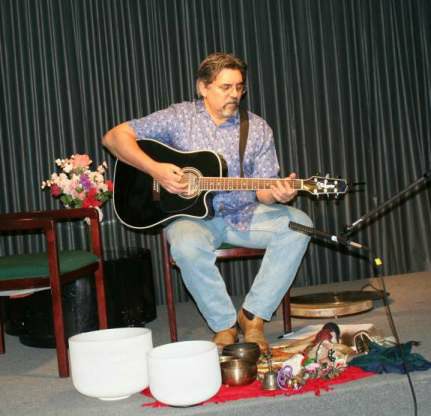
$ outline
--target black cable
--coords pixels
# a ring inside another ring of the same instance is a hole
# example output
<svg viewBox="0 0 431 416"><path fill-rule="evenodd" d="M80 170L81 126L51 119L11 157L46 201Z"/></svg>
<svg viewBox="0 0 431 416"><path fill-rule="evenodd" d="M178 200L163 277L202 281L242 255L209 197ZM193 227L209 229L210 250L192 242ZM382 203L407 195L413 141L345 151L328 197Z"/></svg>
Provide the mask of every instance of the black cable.
<svg viewBox="0 0 431 416"><path fill-rule="evenodd" d="M382 274L378 272L383 263L379 257L370 256L370 258L373 257L372 265L375 272L376 276L380 280L382 287L381 293L383 293L382 298L385 308L386 313L388 320L390 329L395 340L395 345L399 350L404 371L406 376L408 380L410 390L412 397L414 409L414 416L417 416L418 407L417 406L417 400L415 391L413 383L411 377L410 372L407 367L406 359L400 340L399 336L391 310L389 303L386 287L385 280ZM368 249L369 253L372 254L371 250Z"/></svg>
<svg viewBox="0 0 431 416"><path fill-rule="evenodd" d="M351 247L363 250L368 254L368 259L373 265L374 274L379 278L382 285L382 299L385 307L390 329L395 340L396 346L399 350L404 371L408 381L412 397L414 409L414 416L417 416L417 400L415 391L409 370L408 370L404 353L389 304L384 276L378 272L383 264L382 260L378 257L373 255L371 249L367 246L347 239L345 235L341 236L334 235L311 227L308 227L298 223L290 222L289 224L289 228L304 233L313 237L351 248Z"/></svg>

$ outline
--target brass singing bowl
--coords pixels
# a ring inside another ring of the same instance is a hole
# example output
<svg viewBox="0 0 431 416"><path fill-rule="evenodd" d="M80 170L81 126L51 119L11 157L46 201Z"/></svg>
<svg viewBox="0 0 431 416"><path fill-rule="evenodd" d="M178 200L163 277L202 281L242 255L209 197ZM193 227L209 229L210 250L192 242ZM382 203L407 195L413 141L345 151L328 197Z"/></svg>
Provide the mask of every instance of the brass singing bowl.
<svg viewBox="0 0 431 416"><path fill-rule="evenodd" d="M249 342L247 343L239 343L227 345L224 347L222 352L223 356L233 356L237 358L245 360L250 362L256 364L260 356L261 352L259 347L257 343Z"/></svg>
<svg viewBox="0 0 431 416"><path fill-rule="evenodd" d="M223 363L226 362L230 361L236 358L234 356L222 355L220 356L219 357L219 361L221 365Z"/></svg>
<svg viewBox="0 0 431 416"><path fill-rule="evenodd" d="M257 375L257 364L242 359L234 358L233 359L220 362L222 380L222 384L233 386L239 386L246 385L252 383L256 379Z"/></svg>

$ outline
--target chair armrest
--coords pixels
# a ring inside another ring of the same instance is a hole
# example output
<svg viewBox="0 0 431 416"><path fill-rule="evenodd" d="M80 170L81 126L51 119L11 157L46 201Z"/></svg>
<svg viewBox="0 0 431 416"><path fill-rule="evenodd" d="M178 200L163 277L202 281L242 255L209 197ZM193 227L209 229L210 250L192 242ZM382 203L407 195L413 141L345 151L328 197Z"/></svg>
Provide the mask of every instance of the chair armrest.
<svg viewBox="0 0 431 416"><path fill-rule="evenodd" d="M6 219L4 215L0 215L0 231L6 231L45 230L52 229L54 225L54 220L47 218L7 218Z"/></svg>
<svg viewBox="0 0 431 416"><path fill-rule="evenodd" d="M0 220L5 219L5 220L12 219L25 219L42 218L46 218L56 220L78 219L82 219L87 217L92 218L98 219L98 211L94 208L75 208L73 209L62 209L42 211L34 211L14 213L0 214Z"/></svg>
<svg viewBox="0 0 431 416"><path fill-rule="evenodd" d="M100 228L98 211L94 208L75 208L71 209L62 209L42 211L34 211L14 213L0 214L0 231L29 230L43 229L48 239L48 233L51 229L55 234L55 222L88 218L90 219L89 229L92 249L95 255L102 259L102 249Z"/></svg>

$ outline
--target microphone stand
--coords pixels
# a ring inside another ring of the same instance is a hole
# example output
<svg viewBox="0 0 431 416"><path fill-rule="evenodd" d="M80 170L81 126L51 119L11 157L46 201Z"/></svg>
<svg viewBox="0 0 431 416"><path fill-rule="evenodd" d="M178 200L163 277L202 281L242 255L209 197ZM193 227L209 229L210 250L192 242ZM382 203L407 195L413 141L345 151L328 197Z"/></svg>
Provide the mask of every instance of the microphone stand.
<svg viewBox="0 0 431 416"><path fill-rule="evenodd" d="M306 234L318 239L351 248L362 250L366 252L370 262L372 261L375 277L380 277L383 289L381 297L383 301L387 311L392 332L397 343L400 344L399 337L394 323L390 311L385 282L381 272L383 262L381 258L375 255L369 247L364 244L352 241L348 237L363 225L367 223L373 218L382 213L387 211L393 203L406 197L413 189L422 187L427 181L431 179L431 170L429 170L413 183L371 211L363 215L351 224L344 227L344 231L338 235L329 233L294 222L290 222L289 228Z"/></svg>
<svg viewBox="0 0 431 416"><path fill-rule="evenodd" d="M405 198L413 189L422 187L427 181L431 179L431 170L429 170L413 183L371 211L363 215L351 224L344 227L344 231L338 235L329 233L294 222L290 222L289 227L294 230L304 233L320 240L327 241L350 248L359 249L365 251L370 259L373 257L373 262L375 277L382 277L380 271L383 264L382 259L379 257L374 255L371 249L364 244L352 241L348 237L363 225L367 223L376 216L389 210L390 206L396 201ZM387 303L386 289L384 288L382 299ZM381 279L384 285L384 278Z"/></svg>
<svg viewBox="0 0 431 416"><path fill-rule="evenodd" d="M289 228L306 234L318 239L351 248L363 250L367 253L369 260L373 259L374 273L376 278L379 277L382 284L382 299L385 306L390 327L401 355L404 369L408 379L413 399L415 415L417 414L417 404L416 397L408 369L398 333L391 313L384 279L381 270L383 263L380 257L374 255L371 249L364 244L352 241L348 237L363 225L369 222L372 218L389 210L390 206L395 202L407 197L409 192L416 188L422 187L427 181L431 179L431 170L428 170L425 174L410 185L371 211L363 215L357 220L351 224L344 227L344 231L338 235L332 234L294 222L290 222Z"/></svg>
<svg viewBox="0 0 431 416"><path fill-rule="evenodd" d="M369 212L363 215L351 224L344 227L344 230L338 238L338 239L348 241L347 238L356 231L363 225L367 224L370 220L386 212L393 207L393 203L398 202L410 196L409 193L415 189L419 189L431 179L431 170L428 170L419 178L403 190L402 190ZM390 309L385 282L381 270L383 263L380 257L374 256L368 247L367 250L369 257L373 256L373 263L374 277L378 278L379 276L382 284L382 299L386 309L391 329L397 344L400 345L400 341Z"/></svg>

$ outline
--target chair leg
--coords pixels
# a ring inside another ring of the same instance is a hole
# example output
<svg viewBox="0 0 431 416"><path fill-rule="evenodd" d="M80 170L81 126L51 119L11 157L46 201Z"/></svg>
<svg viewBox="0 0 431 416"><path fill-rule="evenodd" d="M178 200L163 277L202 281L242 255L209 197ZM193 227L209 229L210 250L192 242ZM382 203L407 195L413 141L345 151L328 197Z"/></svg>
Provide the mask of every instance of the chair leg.
<svg viewBox="0 0 431 416"><path fill-rule="evenodd" d="M172 282L172 270L171 268L169 250L167 241L164 235L162 235L163 266L164 276L164 281L166 297L169 324L171 341L174 342L178 341L177 332L176 315Z"/></svg>
<svg viewBox="0 0 431 416"><path fill-rule="evenodd" d="M290 300L290 287L289 289L283 298L282 305L283 317L284 333L288 333L292 332L291 311Z"/></svg>
<svg viewBox="0 0 431 416"><path fill-rule="evenodd" d="M65 377L69 377L69 366L67 350L67 346L65 336L62 301L61 292L60 287L51 286L52 305L53 315L54 331L56 346L59 376L64 378Z"/></svg>
<svg viewBox="0 0 431 416"><path fill-rule="evenodd" d="M99 325L99 329L104 329L108 328L107 314L106 305L106 300L104 280L104 276L103 261L99 261L99 267L95 273L95 281L96 291L97 305Z"/></svg>
<svg viewBox="0 0 431 416"><path fill-rule="evenodd" d="M165 285L167 302L168 316L170 331L171 341L175 343L178 339L177 332L176 315L174 297L172 283L172 272L170 268L168 272L165 271Z"/></svg>
<svg viewBox="0 0 431 416"><path fill-rule="evenodd" d="M0 297L0 354L5 354L5 334L4 336L5 328L5 302L4 297Z"/></svg>

